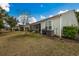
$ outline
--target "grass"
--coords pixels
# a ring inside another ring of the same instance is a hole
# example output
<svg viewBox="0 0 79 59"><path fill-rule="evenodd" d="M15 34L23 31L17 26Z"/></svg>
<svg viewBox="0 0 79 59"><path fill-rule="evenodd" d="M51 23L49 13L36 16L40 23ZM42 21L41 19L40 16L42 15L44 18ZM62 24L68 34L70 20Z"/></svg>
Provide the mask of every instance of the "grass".
<svg viewBox="0 0 79 59"><path fill-rule="evenodd" d="M33 33L26 32L28 33L22 32L9 32L11 33L7 33L4 35L0 36L0 55L11 56L29 56L27 55L34 56L39 56L37 55L42 56L55 56L55 55L59 56L63 55L61 56L66 55L66 56L69 55L79 55L79 43L72 40L66 40L68 39L61 40L57 40L60 38L49 38L45 36L39 34Z"/></svg>

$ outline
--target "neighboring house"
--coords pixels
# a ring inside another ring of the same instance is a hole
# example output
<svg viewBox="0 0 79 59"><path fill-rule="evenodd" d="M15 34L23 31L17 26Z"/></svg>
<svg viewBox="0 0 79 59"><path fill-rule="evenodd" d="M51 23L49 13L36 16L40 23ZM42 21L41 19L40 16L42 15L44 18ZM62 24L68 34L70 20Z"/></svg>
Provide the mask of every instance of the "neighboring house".
<svg viewBox="0 0 79 59"><path fill-rule="evenodd" d="M43 30L47 29L46 30L49 30L52 31L53 34L61 37L62 36L62 31L64 26L78 26L77 18L76 18L75 11L74 10L71 10L71 11L67 11L68 12L62 13L62 14L58 14L59 15L53 16L53 17L50 17L46 19L37 22L38 22L34 23L35 25L34 26L36 26L37 25L37 23L40 25L36 28L36 29L41 29L39 30L40 31L40 33L43 33ZM33 27L32 24L31 27ZM40 27L38 28L38 27ZM35 28L34 29L35 29Z"/></svg>

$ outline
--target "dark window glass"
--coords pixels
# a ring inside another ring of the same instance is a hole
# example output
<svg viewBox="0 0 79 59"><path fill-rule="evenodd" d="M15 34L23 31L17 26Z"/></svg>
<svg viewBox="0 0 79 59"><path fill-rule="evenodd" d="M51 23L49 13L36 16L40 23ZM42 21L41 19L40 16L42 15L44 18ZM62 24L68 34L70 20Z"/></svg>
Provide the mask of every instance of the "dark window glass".
<svg viewBox="0 0 79 59"><path fill-rule="evenodd" d="M52 30L52 26L49 26L49 30Z"/></svg>

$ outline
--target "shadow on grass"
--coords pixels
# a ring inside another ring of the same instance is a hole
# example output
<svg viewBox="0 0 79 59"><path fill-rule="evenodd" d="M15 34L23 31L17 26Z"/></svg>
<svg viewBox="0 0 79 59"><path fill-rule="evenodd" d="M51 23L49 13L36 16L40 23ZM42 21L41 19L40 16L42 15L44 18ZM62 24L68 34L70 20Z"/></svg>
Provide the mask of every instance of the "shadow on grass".
<svg viewBox="0 0 79 59"><path fill-rule="evenodd" d="M8 41L11 41L22 40L20 39L24 40L24 38L29 39L39 39L43 38L43 36L37 33L32 33L26 32L28 33L25 33L13 36L8 38Z"/></svg>
<svg viewBox="0 0 79 59"><path fill-rule="evenodd" d="M7 35L9 32L0 32L0 37L3 36Z"/></svg>

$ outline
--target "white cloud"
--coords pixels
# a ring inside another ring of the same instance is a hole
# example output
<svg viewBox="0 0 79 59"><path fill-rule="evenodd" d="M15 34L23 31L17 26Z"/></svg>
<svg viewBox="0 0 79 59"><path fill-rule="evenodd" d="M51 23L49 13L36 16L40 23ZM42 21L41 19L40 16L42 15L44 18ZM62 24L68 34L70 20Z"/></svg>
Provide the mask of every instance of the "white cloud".
<svg viewBox="0 0 79 59"><path fill-rule="evenodd" d="M76 12L79 12L79 9L76 9Z"/></svg>
<svg viewBox="0 0 79 59"><path fill-rule="evenodd" d="M40 17L42 21L44 19L47 17L41 15Z"/></svg>
<svg viewBox="0 0 79 59"><path fill-rule="evenodd" d="M9 12L10 11L10 7L9 3L0 3L0 7L6 11Z"/></svg>
<svg viewBox="0 0 79 59"><path fill-rule="evenodd" d="M37 21L35 17L31 17L29 23L33 23Z"/></svg>
<svg viewBox="0 0 79 59"><path fill-rule="evenodd" d="M70 10L62 10L57 13L60 14L61 14L66 12Z"/></svg>
<svg viewBox="0 0 79 59"><path fill-rule="evenodd" d="M54 15L49 15L49 17L52 17Z"/></svg>

